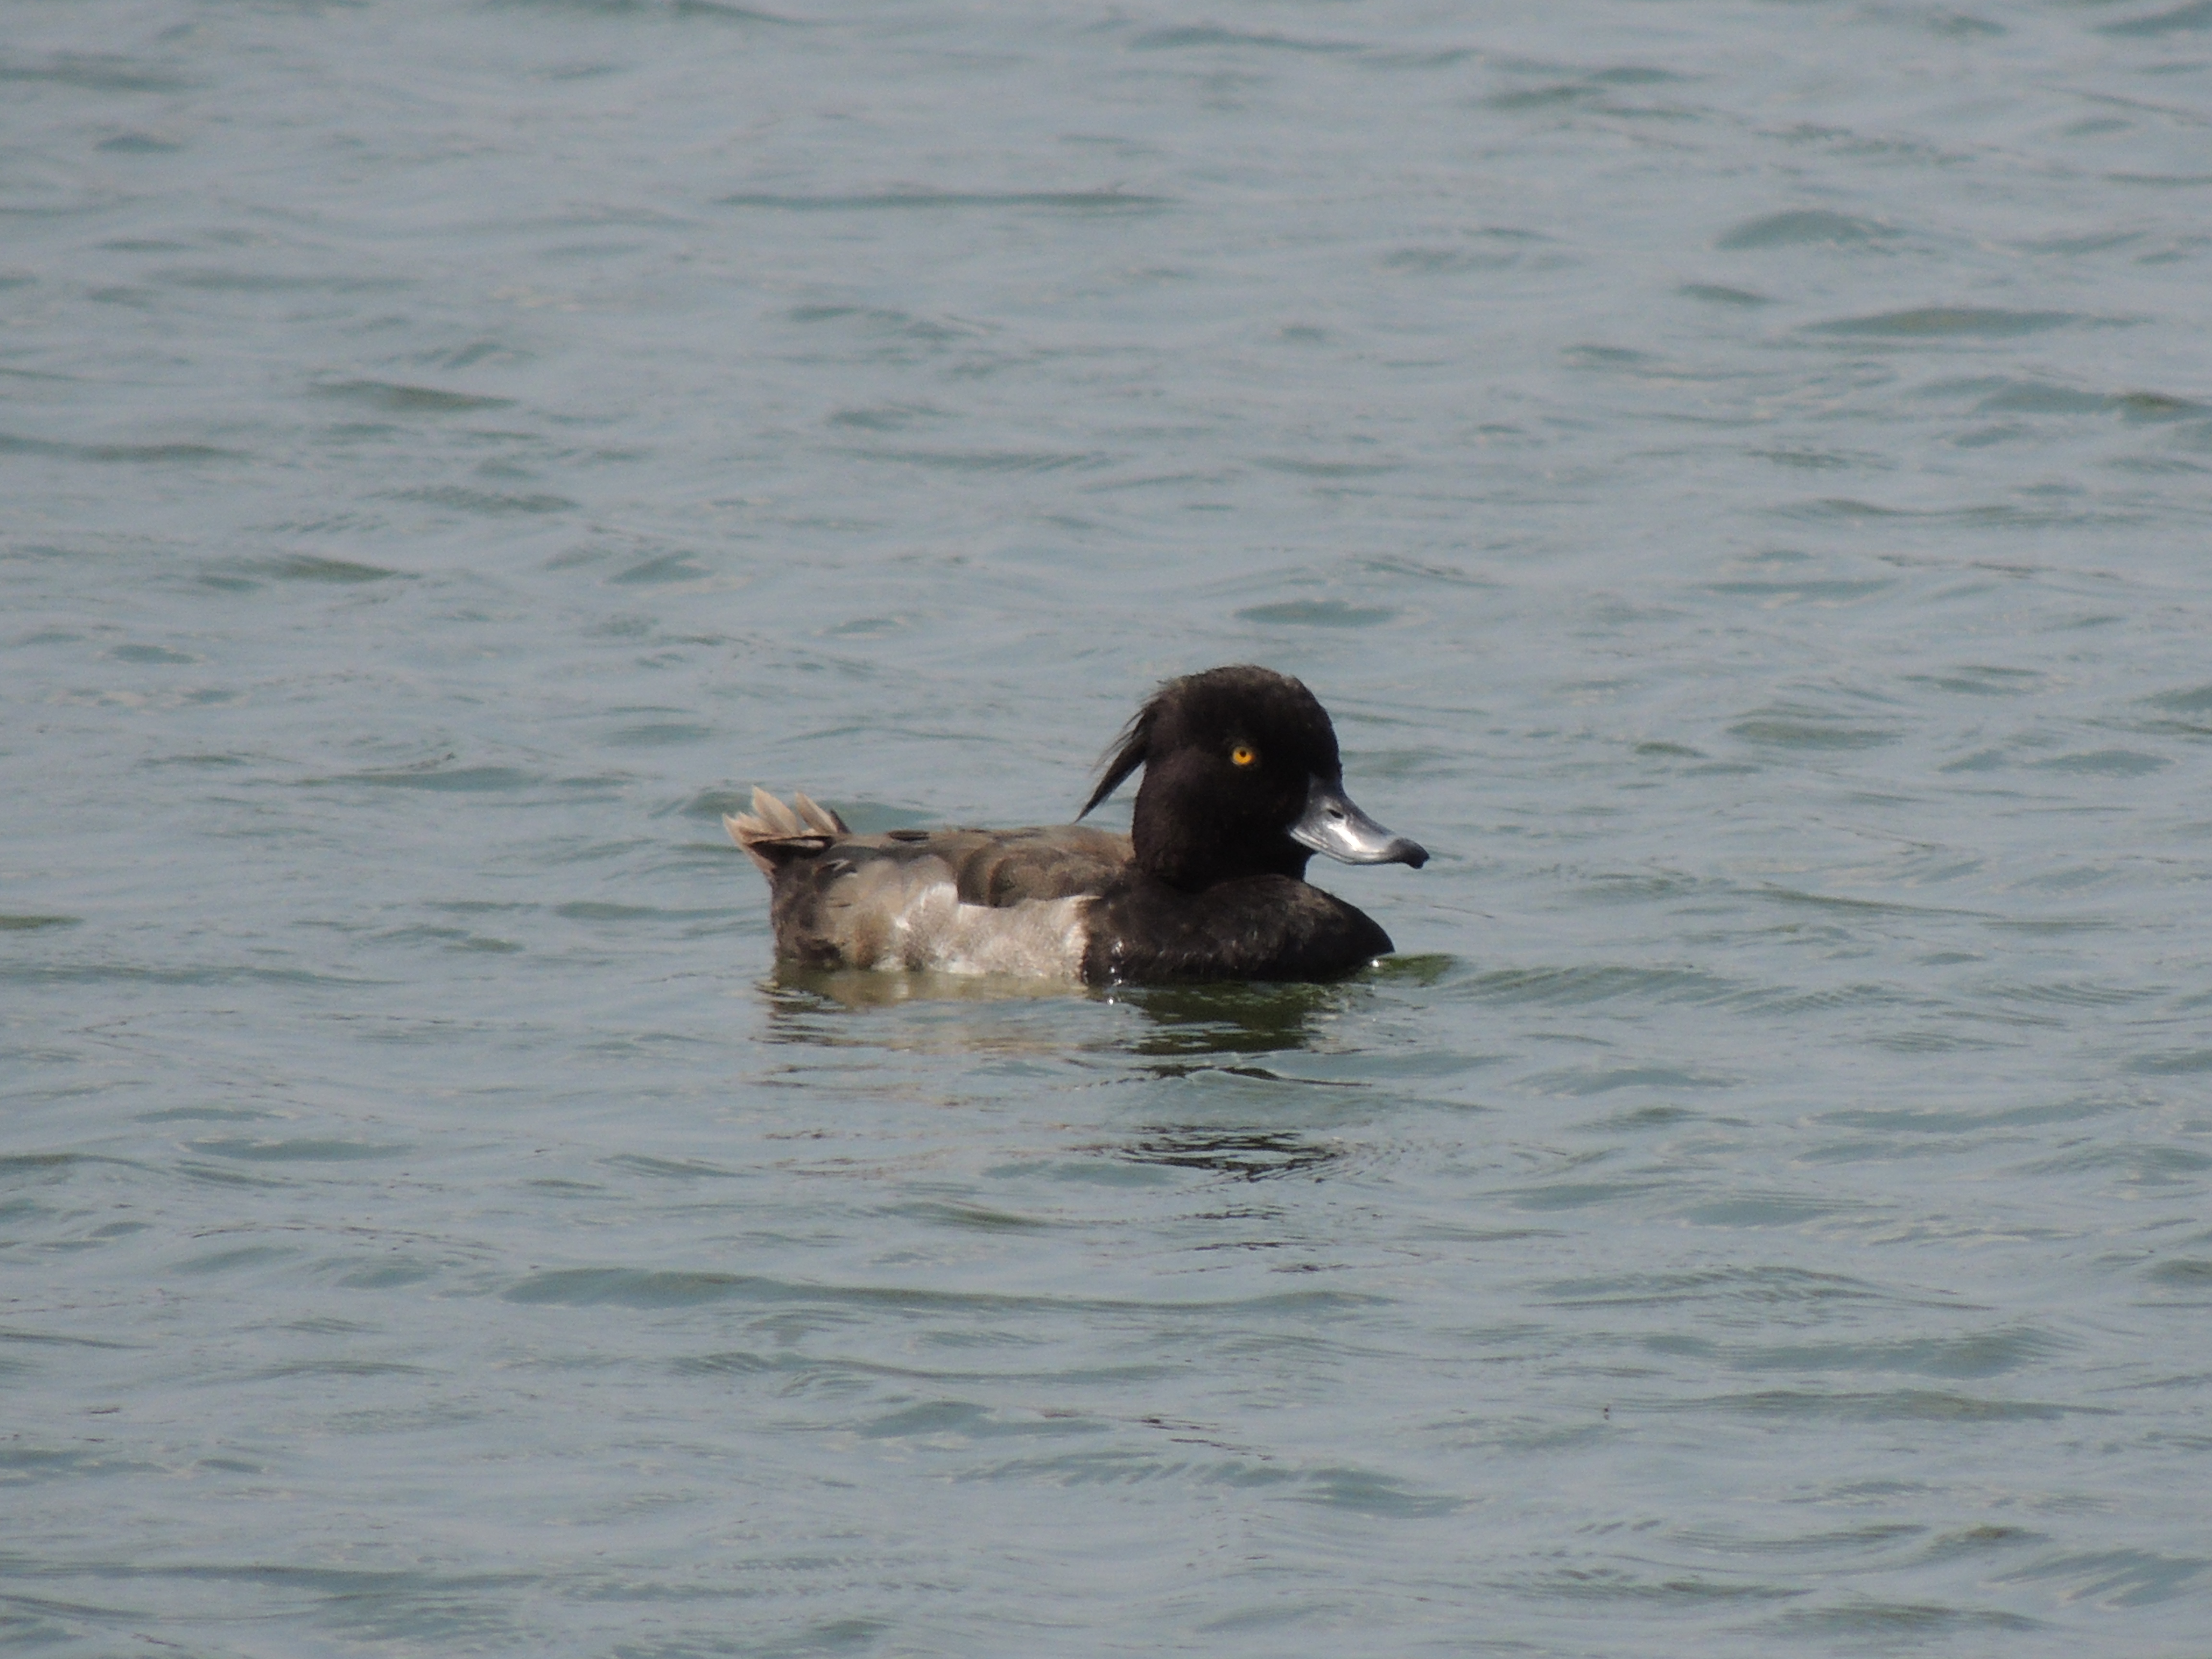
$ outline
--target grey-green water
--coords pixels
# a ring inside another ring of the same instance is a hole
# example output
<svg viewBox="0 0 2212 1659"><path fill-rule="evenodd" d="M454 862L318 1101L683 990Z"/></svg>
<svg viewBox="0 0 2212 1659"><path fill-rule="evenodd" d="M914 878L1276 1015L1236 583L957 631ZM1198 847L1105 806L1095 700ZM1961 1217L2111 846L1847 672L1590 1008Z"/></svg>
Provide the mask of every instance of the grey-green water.
<svg viewBox="0 0 2212 1659"><path fill-rule="evenodd" d="M13 1L0 15L0 1643L60 1654L2212 1654L2212 10L2202 3L1007 6ZM1438 855L1426 870L1316 871L1393 930L1405 955L1346 986L1037 996L992 987L775 978L760 884L716 821L754 782L806 789L867 823L1064 818L1115 728L1159 677L1240 659L1301 673L1335 711L1357 797Z"/></svg>

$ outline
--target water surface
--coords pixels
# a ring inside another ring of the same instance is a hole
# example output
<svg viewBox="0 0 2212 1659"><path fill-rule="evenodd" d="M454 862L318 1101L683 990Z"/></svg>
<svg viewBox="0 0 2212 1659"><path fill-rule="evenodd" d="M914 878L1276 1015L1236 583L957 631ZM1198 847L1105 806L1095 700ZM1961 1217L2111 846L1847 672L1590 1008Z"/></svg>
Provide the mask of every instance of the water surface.
<svg viewBox="0 0 2212 1659"><path fill-rule="evenodd" d="M763 8L712 3L19 3L0 40L0 690L8 830L0 865L0 1635L40 1652L753 1654L2201 1654L2210 1626L2212 1016L2212 17L2201 4L1619 3L1486 13L1413 3ZM1437 855L1428 867L1316 872L1390 928L1403 954L1346 985L1039 996L1029 987L777 975L759 881L718 826L753 784L804 788L863 824L1063 820L1115 728L1160 677L1236 659L1300 673L1335 712L1356 798Z"/></svg>

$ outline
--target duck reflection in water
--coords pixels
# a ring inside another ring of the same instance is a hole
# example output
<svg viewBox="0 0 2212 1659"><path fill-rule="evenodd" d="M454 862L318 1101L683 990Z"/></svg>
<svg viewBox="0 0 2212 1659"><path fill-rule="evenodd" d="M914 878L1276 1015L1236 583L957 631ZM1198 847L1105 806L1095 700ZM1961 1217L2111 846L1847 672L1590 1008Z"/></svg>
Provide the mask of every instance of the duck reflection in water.
<svg viewBox="0 0 2212 1659"><path fill-rule="evenodd" d="M1132 1141L1098 1149L1132 1163L1204 1171L1232 1179L1254 1182L1316 1173L1346 1156L1344 1145L1291 1131L1191 1126L1155 1126Z"/></svg>
<svg viewBox="0 0 2212 1659"><path fill-rule="evenodd" d="M1093 993L1090 1003L1131 1009L1145 1021L1133 1040L1123 1023L1103 1018L1094 1030L1105 1044L1071 1029L1066 995L1060 988L1019 977L924 973L889 975L866 969L817 969L786 963L769 982L769 1041L1002 1053L1011 1047L1061 1053L1109 1048L1142 1059L1145 1070L1164 1079L1216 1069L1270 1080L1278 1075L1259 1066L1233 1064L1237 1058L1315 1048L1326 1023L1361 1002L1367 992L1358 984L1271 983L1168 987ZM843 1024L833 1016L896 1009L927 1018L924 1023Z"/></svg>
<svg viewBox="0 0 2212 1659"><path fill-rule="evenodd" d="M866 970L813 971L786 966L776 977L770 1009L769 1040L799 1044L880 1046L905 1051L989 1055L1097 1054L1103 1046L1130 1059L1133 1069L1164 1081L1214 1073L1279 1085L1345 1090L1358 1085L1288 1076L1260 1062L1265 1057L1324 1048L1329 1026L1372 996L1359 984L1274 983L1153 988L1094 996L1105 1044L1070 1034L1066 994L1043 994L1034 981L952 975L887 975ZM1218 1121L1204 1123L1151 1122L1130 1135L1089 1149L1128 1163L1191 1170L1247 1182L1323 1173L1346 1153L1340 1141L1270 1124L1242 1125ZM1108 1007L1127 1008L1142 1021L1134 1034ZM866 1016L891 1009L899 1016L887 1022Z"/></svg>
<svg viewBox="0 0 2212 1659"><path fill-rule="evenodd" d="M1340 984L1271 984L1158 988L1127 996L1151 1021L1150 1030L1130 1048L1152 1060L1145 1068L1163 1079L1212 1071L1273 1083L1300 1082L1323 1087L1353 1087L1289 1078L1254 1060L1259 1056L1309 1050L1319 1046L1326 1025L1364 998L1360 988ZM1321 1173L1346 1154L1341 1143L1274 1127L1215 1124L1153 1124L1129 1140L1099 1149L1131 1163L1206 1172L1233 1180L1253 1182Z"/></svg>
<svg viewBox="0 0 2212 1659"><path fill-rule="evenodd" d="M1257 1066L1218 1066L1217 1057L1265 1054L1313 1048L1321 1038L1320 1026L1362 999L1359 988L1342 984L1269 984L1163 987L1122 994L1118 999L1142 1012L1151 1028L1130 1047L1131 1052L1162 1061L1149 1067L1157 1076L1174 1077L1204 1069L1227 1069L1266 1079L1276 1074Z"/></svg>

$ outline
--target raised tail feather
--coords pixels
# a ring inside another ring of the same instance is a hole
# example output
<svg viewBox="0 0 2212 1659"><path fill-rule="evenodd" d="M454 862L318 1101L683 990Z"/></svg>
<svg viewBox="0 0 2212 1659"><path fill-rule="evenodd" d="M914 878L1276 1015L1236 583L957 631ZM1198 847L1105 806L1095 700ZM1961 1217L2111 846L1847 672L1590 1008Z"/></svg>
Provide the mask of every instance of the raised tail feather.
<svg viewBox="0 0 2212 1659"><path fill-rule="evenodd" d="M750 812L724 816L723 823L732 840L765 875L772 876L778 866L796 856L817 854L851 830L840 816L795 790L789 805L757 786L752 793Z"/></svg>

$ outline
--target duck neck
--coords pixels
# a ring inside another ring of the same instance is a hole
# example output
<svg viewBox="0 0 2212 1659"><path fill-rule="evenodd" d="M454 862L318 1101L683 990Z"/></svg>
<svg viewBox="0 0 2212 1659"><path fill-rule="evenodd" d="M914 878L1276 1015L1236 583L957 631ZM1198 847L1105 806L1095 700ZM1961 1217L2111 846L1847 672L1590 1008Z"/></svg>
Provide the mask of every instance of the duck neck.
<svg viewBox="0 0 2212 1659"><path fill-rule="evenodd" d="M1132 823L1135 866L1170 885L1186 891L1201 891L1227 879L1272 873L1302 881L1312 853L1290 839L1279 825L1242 822L1198 799L1177 799L1170 780L1158 780L1170 787L1155 788L1155 777L1149 774L1137 799Z"/></svg>

